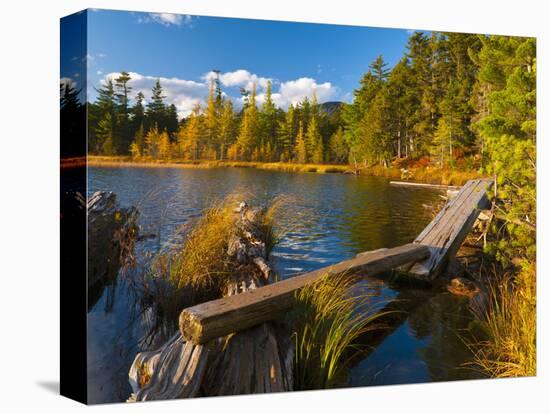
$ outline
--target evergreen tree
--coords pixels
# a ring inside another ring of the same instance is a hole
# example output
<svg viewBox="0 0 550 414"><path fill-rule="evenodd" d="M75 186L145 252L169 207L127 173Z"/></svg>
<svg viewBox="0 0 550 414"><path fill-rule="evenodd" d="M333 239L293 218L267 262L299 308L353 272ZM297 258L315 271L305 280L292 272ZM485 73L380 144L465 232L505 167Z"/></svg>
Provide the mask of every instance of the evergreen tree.
<svg viewBox="0 0 550 414"><path fill-rule="evenodd" d="M116 148L114 142L114 124L112 120L112 115L107 112L103 116L103 118L99 121L96 132L96 135L101 143L101 150L104 155L116 155Z"/></svg>
<svg viewBox="0 0 550 414"><path fill-rule="evenodd" d="M72 156L81 156L85 154L86 149L79 140L74 138L86 135L86 106L81 103L78 97L79 93L72 85L66 84L60 84L60 122L61 144L61 157ZM88 145L89 150L92 151L95 149L95 143L93 139L94 135L90 134Z"/></svg>
<svg viewBox="0 0 550 414"><path fill-rule="evenodd" d="M294 144L295 132L296 128L295 121L295 115L294 106L290 104L286 113L284 120L279 121L279 128L277 136L278 138L278 146L280 154L280 161L290 161L292 158L292 152Z"/></svg>
<svg viewBox="0 0 550 414"><path fill-rule="evenodd" d="M317 110L312 110L312 114L307 128L306 137L306 152L308 155L308 160L319 164L323 162L324 158L324 148L322 136L319 131L318 120L319 119L318 115ZM314 97L312 108L317 108L316 97Z"/></svg>
<svg viewBox="0 0 550 414"><path fill-rule="evenodd" d="M260 140L259 145L266 148L266 161L272 161L274 151L276 144L277 111L272 98L272 85L270 80L268 79L264 103L263 102L259 116L259 130L258 132Z"/></svg>
<svg viewBox="0 0 550 414"><path fill-rule="evenodd" d="M117 145L115 142L116 121L115 100L115 93L112 81L110 79L99 89L97 89L98 97L96 101L98 122L94 129L96 145L96 150L106 155L112 155L116 154Z"/></svg>
<svg viewBox="0 0 550 414"><path fill-rule="evenodd" d="M206 139L205 145L211 152L216 153L216 148L219 143L219 123L220 111L218 107L218 103L214 95L214 81L213 78L210 82L209 94L208 97L206 110L204 119L205 123L206 135L205 139Z"/></svg>
<svg viewBox="0 0 550 414"><path fill-rule="evenodd" d="M235 137L235 118L232 102L228 99L222 101L222 109L221 116L219 124L219 157L221 160L225 159L227 155L226 153L228 148L233 144Z"/></svg>
<svg viewBox="0 0 550 414"><path fill-rule="evenodd" d="M484 144L488 161L485 167L486 173L497 175L497 196L501 201L498 211L498 217L506 223L505 232L499 230L500 239L494 247L499 258L506 262L518 257L532 263L536 256L536 243L534 230L536 226L536 44L534 38L526 38L502 36L479 36L482 45L478 53L473 53L474 60L479 66L478 81L487 86L490 91L488 98L489 106L489 114L477 122L476 127Z"/></svg>
<svg viewBox="0 0 550 414"><path fill-rule="evenodd" d="M392 137L390 129L390 109L389 96L386 88L382 88L377 95L359 126L360 133L363 138L360 148L360 153L361 159L368 163L379 163L387 167L392 156L391 145Z"/></svg>
<svg viewBox="0 0 550 414"><path fill-rule="evenodd" d="M128 84L131 78L128 72L121 72L119 76L115 79L114 90L115 88L116 105L117 119L116 144L118 153L123 154L129 153L128 152L132 136L129 113L128 96L132 89Z"/></svg>
<svg viewBox="0 0 550 414"><path fill-rule="evenodd" d="M168 134L170 139L174 137L179 127L178 115L176 106L173 103L166 107L164 123L164 127Z"/></svg>
<svg viewBox="0 0 550 414"><path fill-rule="evenodd" d="M347 161L349 154L349 149L346 142L344 132L342 127L339 127L335 133L331 137L329 141L329 145L330 161L336 163L344 163Z"/></svg>
<svg viewBox="0 0 550 414"><path fill-rule="evenodd" d="M136 95L135 102L130 111L131 115L132 125L133 130L136 131L144 124L145 113L145 109L143 103L145 98L143 93L140 90Z"/></svg>
<svg viewBox="0 0 550 414"><path fill-rule="evenodd" d="M258 110L256 104L256 86L254 85L247 104L244 110L237 142L240 159L248 161L253 160L257 160L259 155L258 134Z"/></svg>
<svg viewBox="0 0 550 414"><path fill-rule="evenodd" d="M295 156L295 161L298 163L303 164L307 162L307 152L302 121L300 119L299 123L298 132L296 139L295 152L294 150Z"/></svg>
<svg viewBox="0 0 550 414"><path fill-rule="evenodd" d="M166 108L164 102L164 98L167 97L163 95L163 90L160 83L160 81L158 78L152 90L152 94L151 99L147 104L146 113L147 127L150 128L152 127L161 128L164 126Z"/></svg>

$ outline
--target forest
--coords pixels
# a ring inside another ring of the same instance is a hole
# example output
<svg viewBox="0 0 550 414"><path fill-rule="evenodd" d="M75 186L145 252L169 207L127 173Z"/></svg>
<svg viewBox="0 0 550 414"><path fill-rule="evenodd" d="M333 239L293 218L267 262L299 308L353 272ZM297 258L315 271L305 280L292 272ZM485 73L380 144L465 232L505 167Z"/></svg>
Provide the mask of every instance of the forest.
<svg viewBox="0 0 550 414"><path fill-rule="evenodd" d="M382 165L388 167L393 160L415 159L438 166L483 167L483 158L490 156L492 142L487 138L497 130L534 144L535 108L535 39L453 33L430 33L416 32L409 37L406 55L390 70L381 55L373 62L360 81L350 104L339 102L318 103L315 94L284 110L275 105L272 98L272 84L268 84L264 103L257 105L255 88L241 91L244 105L237 111L232 102L223 95L219 80L212 80L206 106L197 105L189 116L179 121L175 105L165 105L162 85L158 80L144 106L145 96L140 90L130 104L131 76L126 72L100 86L96 101L88 104L89 136L89 153L107 155L131 155L135 158L202 160L236 160L245 161ZM514 85L506 85L516 68L520 70ZM68 88L66 94L76 94Z"/></svg>

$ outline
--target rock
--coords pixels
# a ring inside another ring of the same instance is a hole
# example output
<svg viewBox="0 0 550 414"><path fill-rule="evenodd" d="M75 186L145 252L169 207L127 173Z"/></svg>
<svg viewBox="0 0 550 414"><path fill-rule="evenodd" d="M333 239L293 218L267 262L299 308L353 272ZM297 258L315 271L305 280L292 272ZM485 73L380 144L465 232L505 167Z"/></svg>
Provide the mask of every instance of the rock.
<svg viewBox="0 0 550 414"><path fill-rule="evenodd" d="M463 296L472 297L477 294L480 290L476 283L470 280L463 277L456 277L451 280L447 286L448 291L454 294Z"/></svg>

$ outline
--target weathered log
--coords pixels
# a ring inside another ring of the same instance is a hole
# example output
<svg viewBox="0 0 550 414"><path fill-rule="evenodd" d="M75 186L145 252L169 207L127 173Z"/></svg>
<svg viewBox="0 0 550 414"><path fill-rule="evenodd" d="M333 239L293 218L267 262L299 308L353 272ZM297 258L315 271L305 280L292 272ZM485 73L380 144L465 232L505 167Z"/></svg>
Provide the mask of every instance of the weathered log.
<svg viewBox="0 0 550 414"><path fill-rule="evenodd" d="M128 400L128 402L193 397L197 395L201 386L209 354L209 349L201 345L197 345L184 341L180 334L176 333L170 340L157 351L138 353L130 369L129 375L133 393Z"/></svg>
<svg viewBox="0 0 550 414"><path fill-rule="evenodd" d="M390 181L390 185L397 186L401 186L419 188L435 189L442 190L459 191L462 187L456 186L437 184L421 183L406 181Z"/></svg>
<svg viewBox="0 0 550 414"><path fill-rule="evenodd" d="M316 281L327 274L333 275L346 272L355 273L363 273L369 276L373 276L397 267L401 265L426 258L429 254L429 247L419 244L409 244L403 246L359 254L354 258L346 261L253 290L241 295L228 297L200 304L183 310L180 316L180 330L185 338L197 344L205 343L215 338L246 329L266 321L273 320L293 306L295 293L305 286Z"/></svg>
<svg viewBox="0 0 550 414"><path fill-rule="evenodd" d="M448 201L444 207L432 221L420 234L415 240L415 244L429 246L431 255L425 260L413 263L401 269L413 276L423 280L432 281L439 275L448 263L448 259L456 253L470 231L481 211L487 207L488 201L487 192L493 184L493 180L489 179L469 180L456 196Z"/></svg>
<svg viewBox="0 0 550 414"><path fill-rule="evenodd" d="M231 336L219 338L207 346L193 343L184 339L179 332L157 351L138 353L128 375L134 392L128 401L138 401L159 399L192 397L201 393L205 395L229 395L292 390L292 375L293 351L290 343L288 331L281 333L281 329L270 323L264 323ZM236 222L234 235L228 244L228 253L235 261L236 269L233 281L226 287L225 296L232 297L239 296L244 292L250 292L268 283L271 272L267 259L265 243L265 231L262 227L263 211L259 209L252 209L242 202L236 212L240 216Z"/></svg>

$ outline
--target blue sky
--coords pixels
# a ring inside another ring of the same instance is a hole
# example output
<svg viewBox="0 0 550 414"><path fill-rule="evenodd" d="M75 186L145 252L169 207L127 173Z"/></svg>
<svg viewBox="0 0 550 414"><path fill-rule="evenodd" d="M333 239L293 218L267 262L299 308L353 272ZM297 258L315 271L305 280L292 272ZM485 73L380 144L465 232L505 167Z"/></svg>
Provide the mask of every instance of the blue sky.
<svg viewBox="0 0 550 414"><path fill-rule="evenodd" d="M101 10L88 11L88 50L86 56L71 56L69 52L62 54L62 76L77 81L84 65L88 68L88 99L95 99L95 90L106 78L124 70L132 73L133 93L141 89L148 98L153 83L158 77L166 91L167 101L176 105L181 116L187 115L195 104L203 102L208 92L209 72L215 69L220 70L223 91L239 105L239 87L250 88L253 83L257 85L259 102L263 101L267 79L272 80L275 103L282 107L316 93L320 102L332 100L351 100L352 92L372 61L381 53L391 67L402 57L409 34L407 30L271 21Z"/></svg>

